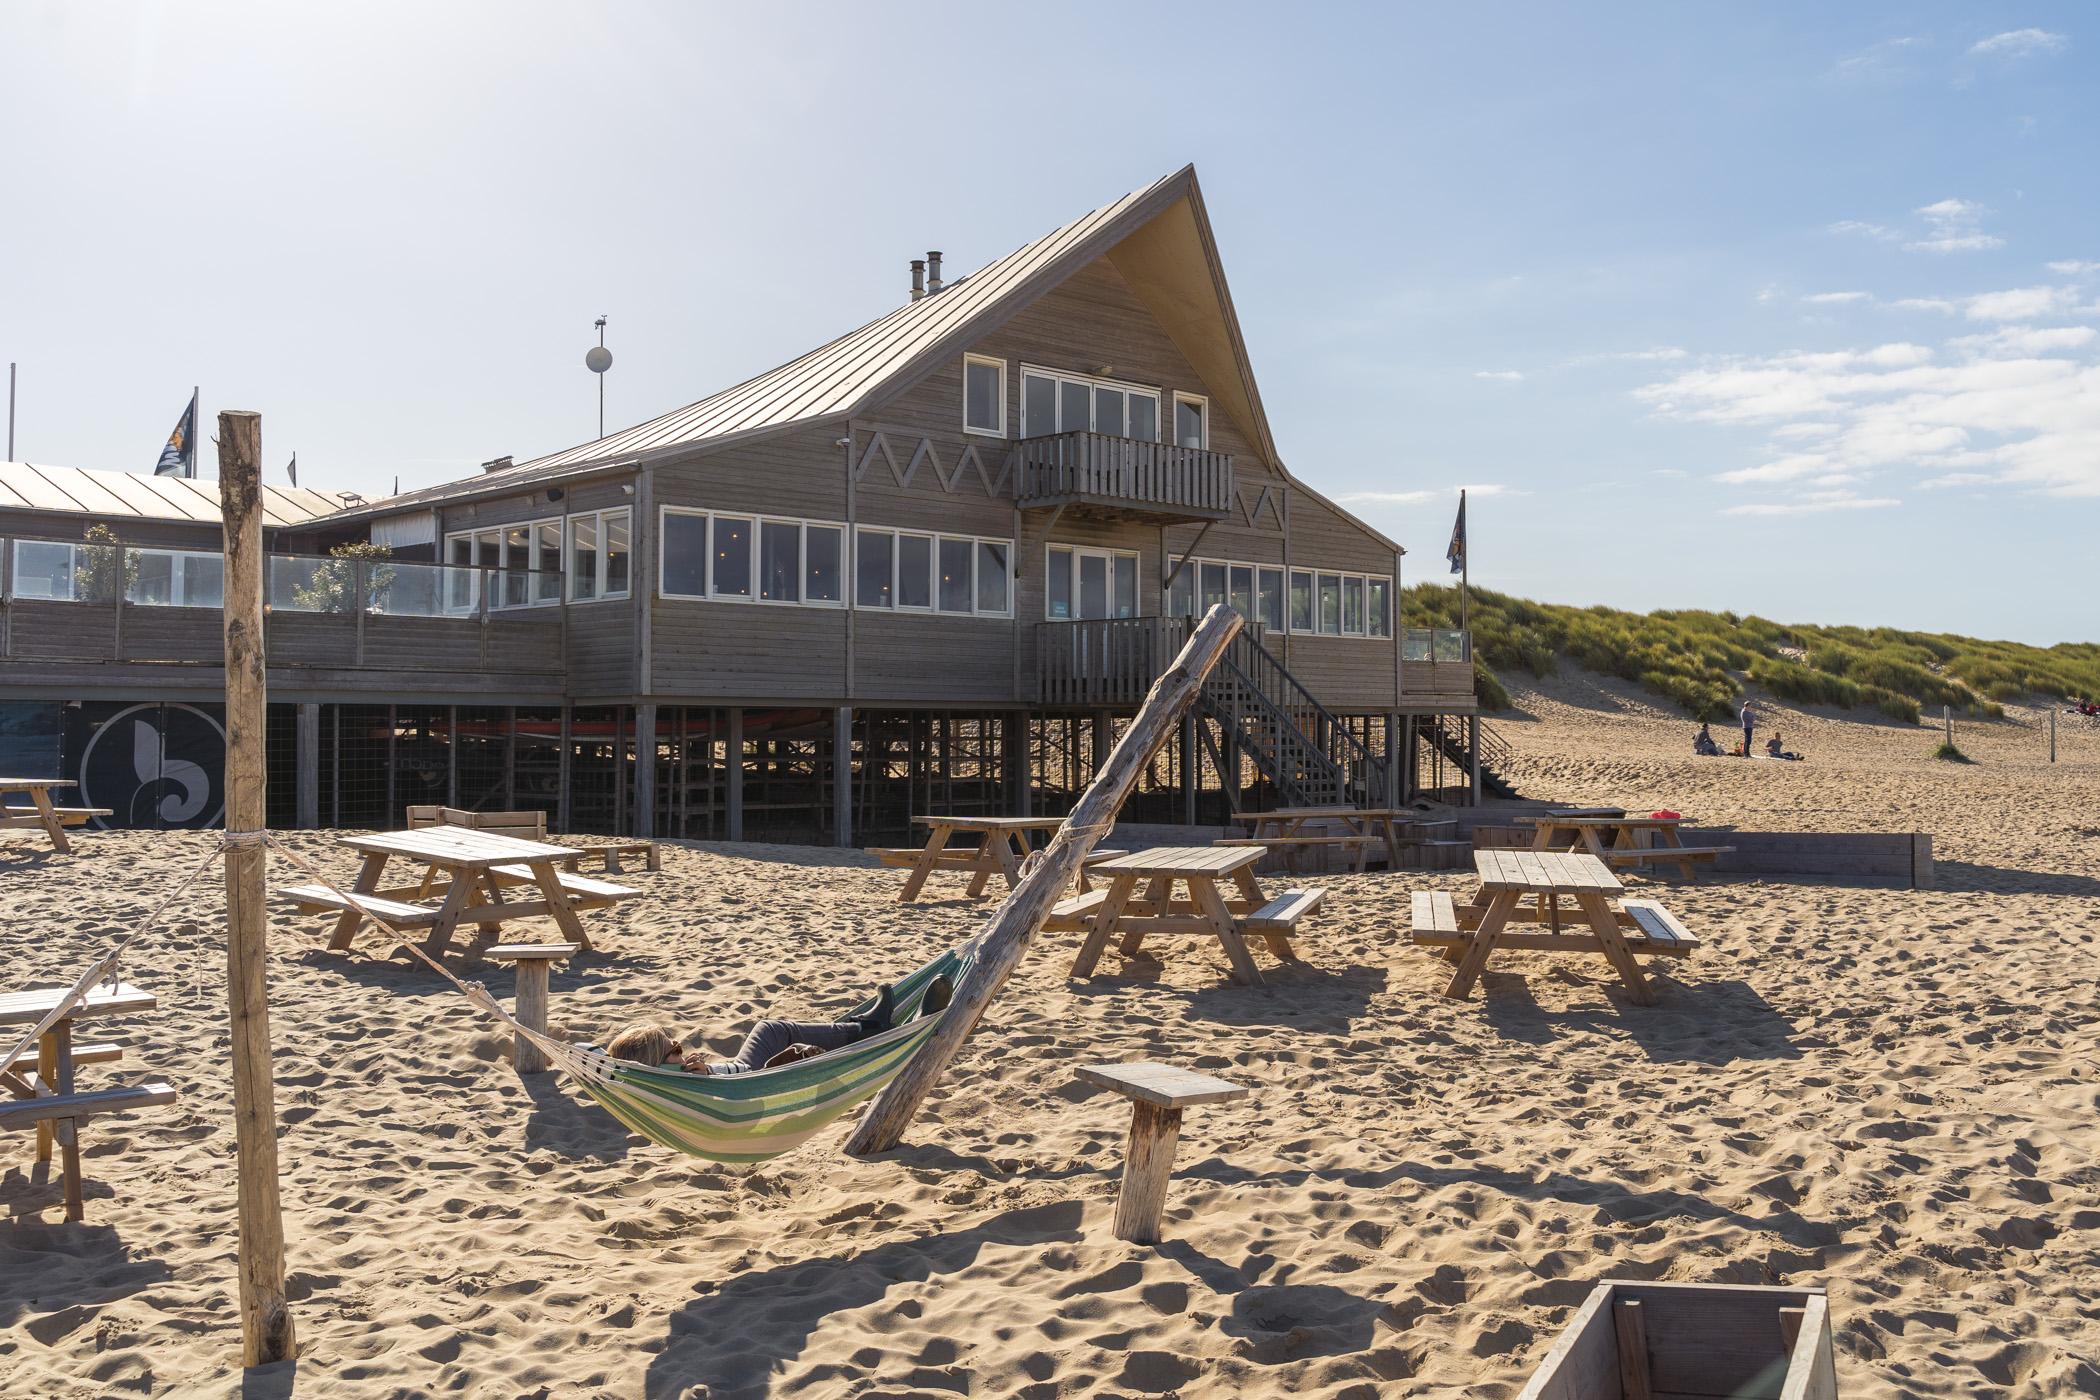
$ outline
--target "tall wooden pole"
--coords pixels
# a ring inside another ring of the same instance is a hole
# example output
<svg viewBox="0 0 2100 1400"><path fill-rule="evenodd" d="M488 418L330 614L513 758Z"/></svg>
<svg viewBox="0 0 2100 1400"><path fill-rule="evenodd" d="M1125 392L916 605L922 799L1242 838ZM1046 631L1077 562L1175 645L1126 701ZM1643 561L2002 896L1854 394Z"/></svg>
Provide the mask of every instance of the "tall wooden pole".
<svg viewBox="0 0 2100 1400"><path fill-rule="evenodd" d="M238 1182L238 1266L244 1366L262 1365L290 1358L297 1353L293 1319L286 1300L284 1247L280 1212L267 979L267 921L264 880L266 691L259 414L228 410L218 416L219 471L225 535L224 641L226 686L226 820L225 883L228 917L228 982Z"/></svg>
<svg viewBox="0 0 2100 1400"><path fill-rule="evenodd" d="M1020 960L1057 899L1071 886L1089 850L1109 828L1155 752L1168 740L1182 714L1195 703L1206 678L1242 625L1241 615L1223 604L1213 606L1170 667L1154 683L1140 711L1038 861L996 911L977 941L975 965L957 988L942 1023L897 1078L872 1101L847 1144L849 1154L865 1155L893 1148Z"/></svg>

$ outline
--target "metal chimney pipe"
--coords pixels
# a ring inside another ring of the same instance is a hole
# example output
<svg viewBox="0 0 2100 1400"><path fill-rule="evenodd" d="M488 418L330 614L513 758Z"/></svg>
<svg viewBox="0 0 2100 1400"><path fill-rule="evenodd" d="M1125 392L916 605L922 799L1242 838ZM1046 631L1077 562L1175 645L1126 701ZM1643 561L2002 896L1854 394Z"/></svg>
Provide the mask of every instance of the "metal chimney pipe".
<svg viewBox="0 0 2100 1400"><path fill-rule="evenodd" d="M942 253L937 250L930 250L927 257L929 279L928 294L938 293L944 286L941 274L941 265Z"/></svg>
<svg viewBox="0 0 2100 1400"><path fill-rule="evenodd" d="M925 260L913 258L910 262L911 278L911 300L915 302L926 296L925 285Z"/></svg>

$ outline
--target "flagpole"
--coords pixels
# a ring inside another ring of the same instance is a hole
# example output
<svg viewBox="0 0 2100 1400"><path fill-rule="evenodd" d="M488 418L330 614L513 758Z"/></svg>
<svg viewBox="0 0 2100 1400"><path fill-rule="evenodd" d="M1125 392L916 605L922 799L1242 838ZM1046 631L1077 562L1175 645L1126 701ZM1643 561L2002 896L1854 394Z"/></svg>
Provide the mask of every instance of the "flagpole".
<svg viewBox="0 0 2100 1400"><path fill-rule="evenodd" d="M200 434L200 390L198 386L193 386L193 399L191 407L191 420L190 439L186 446L188 458L188 467L187 476L191 479L197 479L197 462L198 456L196 440Z"/></svg>
<svg viewBox="0 0 2100 1400"><path fill-rule="evenodd" d="M1469 631L1469 576L1470 554L1470 522L1466 521L1466 536L1463 542L1461 555L1462 573L1461 618L1461 631ZM1461 520L1465 521L1466 511L1466 489L1461 489Z"/></svg>

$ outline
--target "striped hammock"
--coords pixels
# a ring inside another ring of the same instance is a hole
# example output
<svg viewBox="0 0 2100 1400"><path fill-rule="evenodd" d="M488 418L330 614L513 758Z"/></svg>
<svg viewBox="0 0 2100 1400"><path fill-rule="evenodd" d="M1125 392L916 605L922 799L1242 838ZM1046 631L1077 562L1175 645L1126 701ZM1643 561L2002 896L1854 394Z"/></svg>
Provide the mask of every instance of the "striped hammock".
<svg viewBox="0 0 2100 1400"><path fill-rule="evenodd" d="M528 1038L589 1095L629 1129L665 1147L723 1164L756 1164L789 1152L881 1090L900 1072L938 1026L945 1012L923 1017L917 1014L929 984L942 974L958 985L974 960L969 944L943 953L894 985L895 1026L854 1044L780 1067L731 1076L697 1075L615 1059L597 1048L567 1043L520 1027L477 983L468 995ZM848 1013L848 1018L873 1010L873 998Z"/></svg>

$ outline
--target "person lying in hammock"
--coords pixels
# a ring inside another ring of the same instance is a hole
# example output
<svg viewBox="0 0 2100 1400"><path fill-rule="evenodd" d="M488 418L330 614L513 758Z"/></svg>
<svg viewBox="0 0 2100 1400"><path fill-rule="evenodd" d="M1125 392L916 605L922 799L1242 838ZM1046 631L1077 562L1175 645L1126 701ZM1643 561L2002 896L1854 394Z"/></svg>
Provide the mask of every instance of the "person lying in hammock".
<svg viewBox="0 0 2100 1400"><path fill-rule="evenodd" d="M648 1023L634 1023L619 1031L606 1046L611 1056L650 1066L682 1069L686 1073L704 1075L734 1075L790 1063L844 1047L892 1028L895 1011L893 987L885 983L878 989L876 1005L864 1015L834 1022L806 1022L777 1019L762 1019L749 1030L737 1054L728 1061L713 1061L701 1050L685 1050L668 1028ZM953 994L950 979L941 975L929 984L920 1006L920 1016L930 1016L945 1008Z"/></svg>

